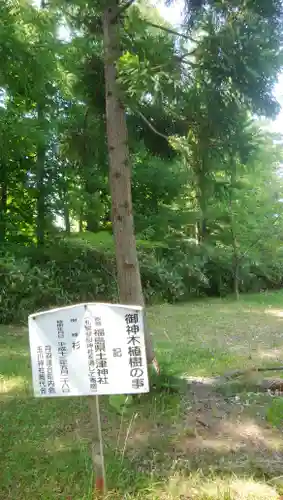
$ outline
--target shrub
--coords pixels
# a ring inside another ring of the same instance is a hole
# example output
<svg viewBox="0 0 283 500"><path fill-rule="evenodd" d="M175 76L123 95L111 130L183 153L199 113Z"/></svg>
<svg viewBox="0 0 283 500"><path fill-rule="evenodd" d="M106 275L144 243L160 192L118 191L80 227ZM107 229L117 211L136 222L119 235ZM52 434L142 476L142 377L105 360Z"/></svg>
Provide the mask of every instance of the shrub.
<svg viewBox="0 0 283 500"><path fill-rule="evenodd" d="M31 247L10 249L0 253L0 322L5 323L15 321L26 320L27 315L32 312L54 306L77 302L115 300L117 295L114 272L114 259L83 246L70 244L69 240L59 239L41 249Z"/></svg>
<svg viewBox="0 0 283 500"><path fill-rule="evenodd" d="M88 237L82 238L77 237L65 238L61 236L56 238L40 249L33 246L7 246L0 248L0 321L4 323L25 320L30 313L47 308L72 303L87 301L117 301L117 286L115 276L115 266L114 249L110 240L103 239L103 245L99 244L98 249L94 247L95 241L91 241ZM138 248L142 281L146 302L151 304L163 301L174 302L186 299L198 289L197 282L201 280L196 264L189 265L190 255L185 259L178 246L170 249L167 245L145 241L138 241Z"/></svg>
<svg viewBox="0 0 283 500"><path fill-rule="evenodd" d="M58 236L41 248L17 244L16 246L7 245L0 247L0 323L25 320L28 314L51 307L87 301L117 301L117 285L115 275L115 262L113 241L109 235L105 237L86 234L82 239L79 235L69 238ZM142 281L146 302L151 304L163 301L172 303L206 295L221 295L229 293L233 290L233 272L231 264L232 258L230 249L196 244L194 240L171 238L164 243L138 240L138 249ZM239 282L241 291L251 291L281 286L282 269L281 260L265 267L246 256L241 265Z"/></svg>

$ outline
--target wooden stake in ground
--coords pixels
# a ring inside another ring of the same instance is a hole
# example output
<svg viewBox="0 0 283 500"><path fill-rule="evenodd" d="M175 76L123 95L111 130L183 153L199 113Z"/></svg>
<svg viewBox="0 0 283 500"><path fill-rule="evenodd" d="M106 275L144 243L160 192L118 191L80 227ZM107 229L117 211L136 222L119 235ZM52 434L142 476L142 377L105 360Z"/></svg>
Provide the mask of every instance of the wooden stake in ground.
<svg viewBox="0 0 283 500"><path fill-rule="evenodd" d="M118 0L109 0L108 7L104 12L103 19L105 84L106 92L106 114L109 162L109 176L112 204L112 219L116 256L119 297L121 303L144 306L144 303L136 245L132 208L131 185L131 168L125 112L117 82L116 64L120 55L119 26L119 5ZM150 333L146 328L146 342L147 362L151 364L155 358Z"/></svg>
<svg viewBox="0 0 283 500"><path fill-rule="evenodd" d="M103 442L100 414L99 401L99 396L89 397L89 402L90 408L93 434L92 445L92 453L93 469L95 480L95 486L96 492L102 496L106 494L107 489L106 484L106 478L104 461Z"/></svg>

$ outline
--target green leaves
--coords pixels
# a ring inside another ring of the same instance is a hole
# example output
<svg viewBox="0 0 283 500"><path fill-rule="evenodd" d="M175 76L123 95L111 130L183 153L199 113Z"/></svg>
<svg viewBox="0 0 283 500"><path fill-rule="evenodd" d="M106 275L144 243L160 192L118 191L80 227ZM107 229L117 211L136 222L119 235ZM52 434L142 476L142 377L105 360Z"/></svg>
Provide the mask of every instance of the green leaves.
<svg viewBox="0 0 283 500"><path fill-rule="evenodd" d="M126 89L127 94L130 98L134 98L138 100L142 97L145 92L149 87L151 82L150 70L150 66L149 61L141 61L138 55L131 54L131 53L127 51L120 57L118 66L119 74L119 81L125 90Z"/></svg>
<svg viewBox="0 0 283 500"><path fill-rule="evenodd" d="M274 220L274 214L281 214L282 186L275 171L282 160L281 144L274 146L272 137L264 137L250 119L255 113L273 116L278 107L272 95L272 87L282 62L282 14L279 2L262 0L226 2L211 0L188 3L191 21L188 39L172 33L157 10L145 2L135 4L123 12L120 22L121 56L117 65L121 105L125 108L133 166L132 185L135 225L139 234L151 245L157 240L156 253L142 262L144 284L150 301L160 297L173 300L209 289L218 294L220 279L230 291L234 270L235 248L241 261L241 288L250 287L250 275L278 276L281 269L281 218ZM4 89L4 97L0 111L0 167L1 221L5 220L6 242L22 238L27 245L34 239L37 190L35 178L38 147L46 146L43 187L48 233L61 232L67 220L72 230L111 230L111 208L109 188L105 122L105 97L101 11L107 4L99 2L52 0L45 9L39 10L27 0L10 0L1 4L0 49L1 60L0 87ZM57 33L62 20L71 27L71 38L61 42ZM38 104L43 110L43 120L37 120ZM118 411L125 403L117 401L113 403Z"/></svg>
<svg viewBox="0 0 283 500"><path fill-rule="evenodd" d="M28 106L41 97L46 97L46 86L50 80L58 74L58 61L55 56L59 43L56 39L55 31L56 29L56 18L53 18L48 11L40 12L27 1L19 3L13 0L0 6L0 14L3 21L0 30L0 55L2 54L3 63L0 75L0 84L11 91L14 95L24 100Z"/></svg>

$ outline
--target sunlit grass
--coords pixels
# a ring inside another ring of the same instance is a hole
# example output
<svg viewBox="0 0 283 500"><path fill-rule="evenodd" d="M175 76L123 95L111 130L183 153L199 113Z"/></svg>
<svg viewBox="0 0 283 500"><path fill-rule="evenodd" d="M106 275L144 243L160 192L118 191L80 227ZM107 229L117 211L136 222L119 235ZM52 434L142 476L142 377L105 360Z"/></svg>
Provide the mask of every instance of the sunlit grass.
<svg viewBox="0 0 283 500"><path fill-rule="evenodd" d="M130 407L121 425L121 418L108 405L106 400L102 400L102 414L109 495L110 499L164 500L191 499L208 500L249 499L274 500L281 491L275 480L282 468L282 434L274 428L266 428L265 414L270 404L265 397L249 396L249 404L245 403L247 398L244 394L236 405L238 422L234 424L233 415L223 416L224 411L215 406L215 412L222 412L218 423L201 431L196 426L189 395L151 393ZM92 466L90 448L92 430L86 398L75 398L39 400L32 397L30 361L27 328L0 327L0 471L0 499L23 500L52 499L93 500ZM198 377L218 375L233 369L270 363L280 363L280 354L283 350L281 305L283 310L283 293L245 296L237 303L229 299L219 300L215 299L180 305L163 305L149 309L149 322L157 348L157 352L162 368L168 373ZM268 414L272 425L280 426L280 414L272 409ZM254 421L255 413L262 409L263 420Z"/></svg>

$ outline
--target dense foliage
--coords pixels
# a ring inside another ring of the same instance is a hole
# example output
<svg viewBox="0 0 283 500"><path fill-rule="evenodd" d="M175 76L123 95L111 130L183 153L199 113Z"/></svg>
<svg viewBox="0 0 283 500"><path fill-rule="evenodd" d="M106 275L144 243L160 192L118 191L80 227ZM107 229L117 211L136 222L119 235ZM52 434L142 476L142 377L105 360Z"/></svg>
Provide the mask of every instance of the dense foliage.
<svg viewBox="0 0 283 500"><path fill-rule="evenodd" d="M283 190L280 173L282 150L281 138L268 132L257 117L274 118L280 107L271 93L282 64L283 13L280 0L232 1L211 1L207 2L187 2L187 24L179 33L166 24L157 11L145 1L121 6L120 19L121 54L118 65L121 105L125 109L133 167L132 184L135 223L143 287L147 302L183 300L205 294L221 295L281 286L283 274L282 236L283 232L282 202ZM87 300L114 300L117 296L111 215L105 118L101 3L55 0L34 5L30 0L9 0L1 4L0 50L2 62L0 76L0 323L24 319L28 312L58 304Z"/></svg>

